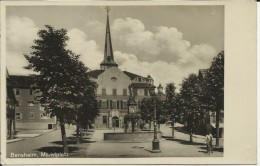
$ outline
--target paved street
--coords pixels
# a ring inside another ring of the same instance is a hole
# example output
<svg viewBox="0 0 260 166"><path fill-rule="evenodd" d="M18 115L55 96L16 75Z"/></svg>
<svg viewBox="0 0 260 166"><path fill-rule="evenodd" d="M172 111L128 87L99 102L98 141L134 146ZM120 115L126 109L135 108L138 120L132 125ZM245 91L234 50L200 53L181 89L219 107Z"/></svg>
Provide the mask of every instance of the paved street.
<svg viewBox="0 0 260 166"><path fill-rule="evenodd" d="M75 144L75 131L67 129L66 131L68 139L69 148L70 152L69 157L92 157L90 158L99 157L165 157L206 157L210 156L206 154L206 149L205 142L204 138L193 138L194 142L193 144L189 144L189 135L175 130L175 139L173 140L170 138L171 134L171 130L168 126L162 125L161 130L163 133L163 137L160 141L160 145L161 153L151 153L152 146L152 142L143 142L135 143L103 141L103 133L110 132L114 132L113 130L97 130L89 132L84 137L84 142L81 144ZM40 152L53 153L58 153L62 152L62 144L61 139L60 130L56 130L54 131L48 132L38 137L32 138L26 138L22 141L7 144L7 153L10 158L11 152L18 153L36 153L38 157L42 157ZM223 156L223 149L216 149L210 157L219 157ZM123 129L117 129L115 132L119 132L123 132ZM220 139L220 145L223 146L223 141L224 140Z"/></svg>

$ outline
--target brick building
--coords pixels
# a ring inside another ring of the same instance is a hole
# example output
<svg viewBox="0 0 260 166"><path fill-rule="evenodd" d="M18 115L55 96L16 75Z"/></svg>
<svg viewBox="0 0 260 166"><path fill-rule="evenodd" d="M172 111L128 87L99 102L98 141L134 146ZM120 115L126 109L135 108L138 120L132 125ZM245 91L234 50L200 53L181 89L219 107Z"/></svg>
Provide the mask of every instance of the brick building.
<svg viewBox="0 0 260 166"><path fill-rule="evenodd" d="M55 117L51 118L48 114L46 114L43 108L38 102L36 99L37 94L38 95L35 91L30 88L32 84L32 78L28 76L13 76L15 75L11 76L10 75L11 85L13 89L16 100L16 107L15 114L16 124L16 128L17 130L24 129L51 129L56 128L56 119Z"/></svg>

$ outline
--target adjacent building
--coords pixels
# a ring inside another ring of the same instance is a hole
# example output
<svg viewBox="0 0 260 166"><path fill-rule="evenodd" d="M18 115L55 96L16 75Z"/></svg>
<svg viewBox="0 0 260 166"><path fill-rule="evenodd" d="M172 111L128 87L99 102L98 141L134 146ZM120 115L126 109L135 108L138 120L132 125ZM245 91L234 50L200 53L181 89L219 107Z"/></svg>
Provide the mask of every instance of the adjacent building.
<svg viewBox="0 0 260 166"><path fill-rule="evenodd" d="M16 125L15 123L16 130L27 129L35 129L39 130L52 129L56 128L56 119L55 117L51 118L44 110L44 109L41 105L37 100L37 96L39 95L35 90L31 89L32 81L32 77L28 76L15 76L13 75L8 77L10 77L10 85L12 86L14 95L16 99L15 114Z"/></svg>
<svg viewBox="0 0 260 166"><path fill-rule="evenodd" d="M10 77L8 72L6 69L6 114L7 122L6 120L7 126L7 139L13 139L15 134L15 110L16 100L13 89L11 85Z"/></svg>

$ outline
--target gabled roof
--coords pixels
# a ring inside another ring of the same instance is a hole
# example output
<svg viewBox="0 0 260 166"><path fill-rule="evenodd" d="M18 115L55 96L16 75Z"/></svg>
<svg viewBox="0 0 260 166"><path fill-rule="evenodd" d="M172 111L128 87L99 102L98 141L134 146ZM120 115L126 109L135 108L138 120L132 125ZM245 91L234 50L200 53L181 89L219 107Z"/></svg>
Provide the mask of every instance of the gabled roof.
<svg viewBox="0 0 260 166"><path fill-rule="evenodd" d="M152 79L152 78L149 74L147 77L148 79Z"/></svg>
<svg viewBox="0 0 260 166"><path fill-rule="evenodd" d="M133 83L131 84L133 88L157 88L153 85L148 83Z"/></svg>
<svg viewBox="0 0 260 166"><path fill-rule="evenodd" d="M99 75L103 73L105 71L103 70L91 70L93 71L89 71L88 73L90 77L97 79Z"/></svg>
<svg viewBox="0 0 260 166"><path fill-rule="evenodd" d="M199 74L197 75L201 75L202 79L203 78L205 77L208 70L209 69L199 69Z"/></svg>
<svg viewBox="0 0 260 166"><path fill-rule="evenodd" d="M132 80L136 79L134 78L140 77L146 79L145 77L132 73L127 71L123 71L124 73L125 74Z"/></svg>
<svg viewBox="0 0 260 166"><path fill-rule="evenodd" d="M9 75L10 82L10 86L14 88L30 88L33 83L33 78L30 76L23 76Z"/></svg>

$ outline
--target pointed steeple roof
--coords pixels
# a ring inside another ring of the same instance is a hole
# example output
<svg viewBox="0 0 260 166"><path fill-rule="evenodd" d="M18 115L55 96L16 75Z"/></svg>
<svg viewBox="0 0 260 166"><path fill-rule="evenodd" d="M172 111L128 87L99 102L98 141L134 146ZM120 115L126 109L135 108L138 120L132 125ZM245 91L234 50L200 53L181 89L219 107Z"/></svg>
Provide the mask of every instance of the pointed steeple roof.
<svg viewBox="0 0 260 166"><path fill-rule="evenodd" d="M105 43L104 54L104 58L101 64L100 63L101 69L101 70L105 70L106 68L114 66L114 67L118 67L118 66L114 60L112 44L111 37L110 29L109 18L109 10L110 10L107 6L106 11L107 9L107 21L106 26Z"/></svg>

